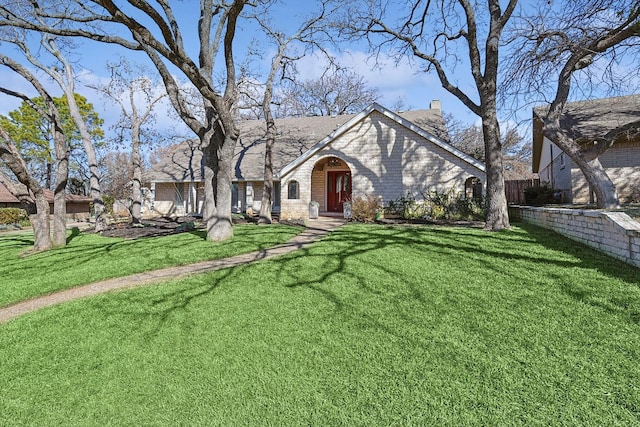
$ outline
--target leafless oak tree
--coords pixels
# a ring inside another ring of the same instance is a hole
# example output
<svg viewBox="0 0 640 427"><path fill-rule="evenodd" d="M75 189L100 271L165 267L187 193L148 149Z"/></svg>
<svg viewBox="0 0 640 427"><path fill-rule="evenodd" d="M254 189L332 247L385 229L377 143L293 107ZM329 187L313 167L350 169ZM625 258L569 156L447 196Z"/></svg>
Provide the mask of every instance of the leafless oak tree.
<svg viewBox="0 0 640 427"><path fill-rule="evenodd" d="M296 77L290 74L295 68L295 62L300 59L306 54L315 50L323 51L328 56L322 42L326 42L330 38L321 36L326 35L325 26L325 18L334 11L327 9L328 0L323 0L320 4L320 10L302 23L294 32L289 35L282 31L276 30L267 17L267 9L253 16L276 49L275 53L271 59L271 65L264 82L264 90L261 102L261 111L266 123L265 150L264 186L259 219L259 223L272 223L271 213L273 183L273 163L272 158L275 145L277 132L273 110L274 87L278 76L283 80L295 82Z"/></svg>
<svg viewBox="0 0 640 427"><path fill-rule="evenodd" d="M219 241L230 238L233 234L231 219L231 185L233 154L238 135L232 110L237 97L236 74L233 46L238 21L245 6L252 4L247 0L200 0L198 22L179 23L173 8L168 2L133 1L121 4L110 0L30 3L27 11L23 2L0 5L0 25L11 26L63 36L87 38L98 42L116 44L128 49L144 52L158 70L167 90L170 101L182 120L199 138L204 157L205 192L204 215L209 240ZM184 101L179 82L174 75L177 68L196 89L201 97L200 111L195 111ZM197 55L191 56L192 46L186 46L182 30L197 28L198 38ZM220 88L214 84L214 72L219 51L223 59L224 85Z"/></svg>
<svg viewBox="0 0 640 427"><path fill-rule="evenodd" d="M596 196L597 207L611 208L619 205L614 185L598 158L602 154L619 141L636 137L640 131L640 120L611 130L607 134L594 136L588 140L576 140L571 134L571 130L561 127L561 119L571 95L581 100L607 91L601 89L628 85L639 78L640 64L638 54L640 43L640 2L621 0L576 0L565 4L560 8L551 2L541 4L539 10L519 18L518 23L511 36L517 43L506 67L510 71L506 76L504 87L510 92L504 95L524 97L530 101L542 101L548 108L538 116L546 136L553 140L581 169ZM638 89L637 84L625 90L633 92Z"/></svg>
<svg viewBox="0 0 640 427"><path fill-rule="evenodd" d="M499 54L503 32L515 9L518 0L503 1L495 0L478 1L464 0L417 0L405 1L370 0L356 3L350 8L342 26L350 37L367 37L374 54L389 53L398 57L412 57L423 63L425 72L435 71L444 89L457 97L468 109L481 118L485 146L487 173L487 201L488 211L485 228L489 230L500 230L510 227L504 185L502 149L497 111L497 93ZM473 89L466 89L457 83L461 64L468 67L464 74L472 79ZM393 21L389 16L401 16Z"/></svg>
<svg viewBox="0 0 640 427"><path fill-rule="evenodd" d="M21 203L27 205L35 236L34 251L48 250L53 246L64 246L66 242L66 191L69 169L69 148L66 142L61 122L60 115L51 95L47 91L37 77L23 66L10 58L0 54L0 65L5 66L26 80L33 86L44 101L45 108L41 108L38 104L26 95L0 85L0 92L16 97L27 103L40 115L51 124L56 160L56 180L54 190L54 202L53 237L50 236L49 216L50 212L49 206L44 196L44 190L29 172L25 162L8 132L0 127L0 157L15 176L18 182L13 182L3 173L0 179Z"/></svg>
<svg viewBox="0 0 640 427"><path fill-rule="evenodd" d="M278 107L278 116L327 116L347 114L359 112L377 100L380 91L376 88L368 86L363 76L352 70L341 68L330 67L323 75L315 79L307 79L297 82L291 82L281 95L282 101Z"/></svg>
<svg viewBox="0 0 640 427"><path fill-rule="evenodd" d="M106 85L94 88L119 106L121 113L120 119L116 125L119 144L128 144L126 140L130 138L130 158L132 162L131 209L131 216L133 223L140 223L142 210L142 176L143 168L141 150L141 145L157 134L148 126L155 121L154 109L159 102L167 96L166 92L157 92L155 83L143 67L136 68L123 57L117 62L109 62L107 67L111 75L111 80Z"/></svg>
<svg viewBox="0 0 640 427"><path fill-rule="evenodd" d="M47 75L59 85L63 92L67 101L71 118L77 126L86 156L89 169L89 180L90 196L92 197L95 216L95 231L100 231L104 229L106 222L104 216L104 211L96 151L88 125L83 118L75 96L75 74L73 66L59 45L57 37L44 33L40 35L40 45L54 60L54 64L47 64L33 52L28 43L27 34L19 29L11 29L14 31L5 31L0 39L3 41L17 46L29 63L36 67Z"/></svg>

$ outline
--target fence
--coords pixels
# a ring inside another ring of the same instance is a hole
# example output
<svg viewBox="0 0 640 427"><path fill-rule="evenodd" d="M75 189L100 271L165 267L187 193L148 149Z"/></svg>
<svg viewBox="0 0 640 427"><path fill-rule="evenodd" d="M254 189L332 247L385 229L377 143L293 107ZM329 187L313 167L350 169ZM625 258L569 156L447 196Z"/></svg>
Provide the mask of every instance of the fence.
<svg viewBox="0 0 640 427"><path fill-rule="evenodd" d="M505 190L507 202L509 204L525 204L524 190L531 187L536 187L540 185L540 179L527 179L525 180L509 180L505 181Z"/></svg>

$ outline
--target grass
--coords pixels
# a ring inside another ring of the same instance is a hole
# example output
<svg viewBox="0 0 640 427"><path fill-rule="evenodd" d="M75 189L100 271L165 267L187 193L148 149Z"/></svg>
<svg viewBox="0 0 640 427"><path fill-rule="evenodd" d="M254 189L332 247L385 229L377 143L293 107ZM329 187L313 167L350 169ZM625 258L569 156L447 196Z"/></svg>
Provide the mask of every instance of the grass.
<svg viewBox="0 0 640 427"><path fill-rule="evenodd" d="M249 224L234 226L234 238L221 244L206 241L204 232L199 230L155 238L145 238L134 240L126 240L119 238L109 238L90 233L70 234L66 247L27 256L19 255L33 245L33 236L29 234L0 235L0 307L32 297L104 279L122 276L172 266L182 265L204 260L217 259L266 248L286 241L300 231L300 228L279 225L259 226Z"/></svg>
<svg viewBox="0 0 640 427"><path fill-rule="evenodd" d="M496 234L468 228L411 228L349 225L338 230L311 247L280 258L164 284L96 297L35 312L0 326L0 425L513 425L640 425L640 271L547 231L524 225Z"/></svg>

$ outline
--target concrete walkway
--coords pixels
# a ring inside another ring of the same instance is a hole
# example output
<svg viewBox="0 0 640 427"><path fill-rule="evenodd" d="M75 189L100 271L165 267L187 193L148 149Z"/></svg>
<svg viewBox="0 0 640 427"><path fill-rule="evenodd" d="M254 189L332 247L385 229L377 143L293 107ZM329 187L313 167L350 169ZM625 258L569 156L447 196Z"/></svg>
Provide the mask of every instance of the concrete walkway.
<svg viewBox="0 0 640 427"><path fill-rule="evenodd" d="M47 295L20 302L0 309L0 324L26 313L65 302L112 291L167 281L195 274L203 273L255 262L289 253L309 245L345 223L344 219L323 217L316 220L310 220L306 229L286 243L267 249L222 259L200 262L188 265L172 267L96 282Z"/></svg>

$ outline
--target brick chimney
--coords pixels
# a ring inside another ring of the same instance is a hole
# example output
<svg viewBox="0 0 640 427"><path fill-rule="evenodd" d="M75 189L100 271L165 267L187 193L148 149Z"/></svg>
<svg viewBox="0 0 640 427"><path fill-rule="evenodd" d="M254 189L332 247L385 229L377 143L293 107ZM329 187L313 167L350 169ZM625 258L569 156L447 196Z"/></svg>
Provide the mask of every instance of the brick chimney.
<svg viewBox="0 0 640 427"><path fill-rule="evenodd" d="M441 101L439 100L432 100L430 104L430 109L441 111Z"/></svg>

